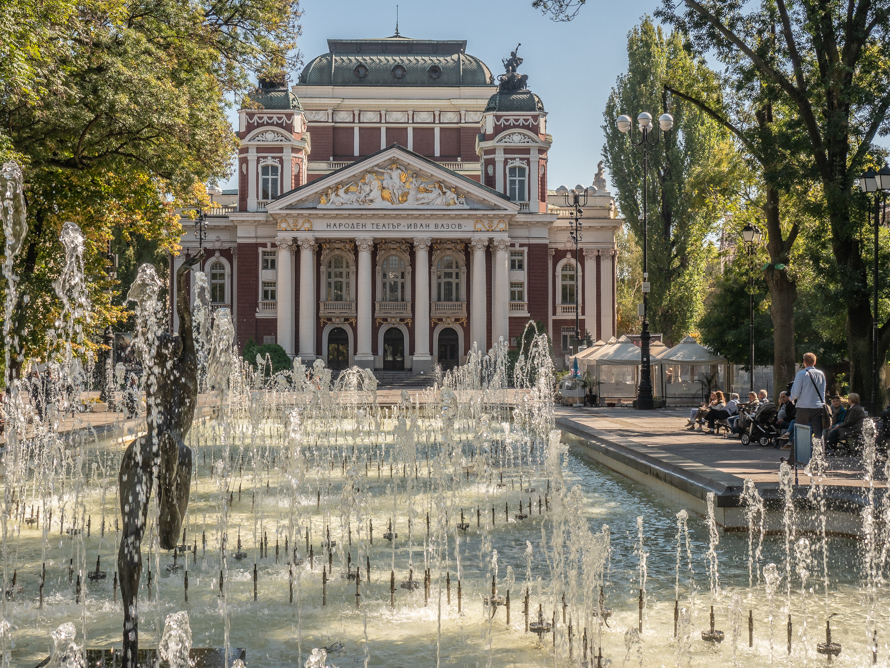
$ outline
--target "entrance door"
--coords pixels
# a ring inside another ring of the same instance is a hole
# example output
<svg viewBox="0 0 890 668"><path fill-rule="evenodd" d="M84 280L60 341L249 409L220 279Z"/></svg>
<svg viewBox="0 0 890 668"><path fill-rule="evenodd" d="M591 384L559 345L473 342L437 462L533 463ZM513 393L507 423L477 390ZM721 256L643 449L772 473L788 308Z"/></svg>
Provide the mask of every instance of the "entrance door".
<svg viewBox="0 0 890 668"><path fill-rule="evenodd" d="M342 370L348 368L349 356L349 344L348 335L345 329L338 327L331 330L328 335L327 346L327 364L330 369L335 370Z"/></svg>
<svg viewBox="0 0 890 668"><path fill-rule="evenodd" d="M440 331L438 338L438 363L444 371L455 368L459 364L458 335L454 329L449 327Z"/></svg>
<svg viewBox="0 0 890 668"><path fill-rule="evenodd" d="M405 367L405 347L404 336L401 330L392 326L384 332L383 342L383 370L403 370Z"/></svg>

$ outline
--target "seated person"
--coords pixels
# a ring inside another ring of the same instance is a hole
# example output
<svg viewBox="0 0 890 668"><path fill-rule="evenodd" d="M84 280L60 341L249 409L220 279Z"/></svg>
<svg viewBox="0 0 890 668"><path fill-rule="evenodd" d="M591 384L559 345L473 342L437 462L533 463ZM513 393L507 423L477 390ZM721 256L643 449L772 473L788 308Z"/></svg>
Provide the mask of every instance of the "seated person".
<svg viewBox="0 0 890 668"><path fill-rule="evenodd" d="M834 428L843 423L846 411L846 409L841 402L841 397L837 394L836 394L830 398L832 415L831 428Z"/></svg>
<svg viewBox="0 0 890 668"><path fill-rule="evenodd" d="M725 420L738 413L738 403L739 395L731 392L730 399L725 405L723 409L712 408L706 415L705 419L708 425L708 432L713 434L715 427L715 422L721 420Z"/></svg>
<svg viewBox="0 0 890 668"><path fill-rule="evenodd" d="M710 393L708 404L702 404L701 406L690 411L690 419L687 424L687 429L691 431L695 431L697 426L700 431L701 429L701 422L705 417L708 411L716 406L718 402L717 398L718 392L716 391Z"/></svg>
<svg viewBox="0 0 890 668"><path fill-rule="evenodd" d="M850 393L848 397L849 407L846 412L844 417L844 421L834 429L829 429L827 437L827 445L829 449L836 448L841 439L854 439L858 440L861 435L866 414L860 403L860 396L856 393Z"/></svg>
<svg viewBox="0 0 890 668"><path fill-rule="evenodd" d="M791 423L794 419L795 415L795 404L791 402L787 391L781 391L779 398L778 411L776 419L776 426L782 431L789 429Z"/></svg>
<svg viewBox="0 0 890 668"><path fill-rule="evenodd" d="M748 400L747 404L739 404L739 413L726 419L730 427L730 432L734 434L738 434L745 430L738 425L738 420L743 415L752 416L759 403L756 393L752 391L748 393Z"/></svg>

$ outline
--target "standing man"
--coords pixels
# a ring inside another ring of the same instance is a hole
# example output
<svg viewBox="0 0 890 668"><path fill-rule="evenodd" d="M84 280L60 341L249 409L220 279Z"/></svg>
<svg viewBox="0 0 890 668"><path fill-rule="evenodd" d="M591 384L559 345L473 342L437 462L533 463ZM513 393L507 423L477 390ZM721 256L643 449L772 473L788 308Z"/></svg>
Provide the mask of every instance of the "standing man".
<svg viewBox="0 0 890 668"><path fill-rule="evenodd" d="M813 437L822 438L822 408L825 396L826 380L823 372L815 368L816 360L816 355L808 351L803 357L804 368L797 373L791 389L790 399L795 402L796 410L796 424L810 425Z"/></svg>

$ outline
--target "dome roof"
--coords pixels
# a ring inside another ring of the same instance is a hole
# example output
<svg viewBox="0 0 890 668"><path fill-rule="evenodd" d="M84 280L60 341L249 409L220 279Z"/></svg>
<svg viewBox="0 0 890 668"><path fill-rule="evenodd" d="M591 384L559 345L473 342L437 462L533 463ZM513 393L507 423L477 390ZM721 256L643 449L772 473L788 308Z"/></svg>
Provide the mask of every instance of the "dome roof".
<svg viewBox="0 0 890 668"><path fill-rule="evenodd" d="M537 95L526 89L527 90L510 91L498 90L495 94L490 97L485 109L486 112L492 111L509 112L543 112L544 108L543 103Z"/></svg>
<svg viewBox="0 0 890 668"><path fill-rule="evenodd" d="M466 41L417 40L398 36L388 38L363 40L328 40L330 51L311 60L302 71L297 85L415 86L489 86L493 84L492 72L481 60L464 52Z"/></svg>
<svg viewBox="0 0 890 668"><path fill-rule="evenodd" d="M302 110L301 104L297 96L291 92L286 88L260 88L250 93L248 97L252 104L264 109L275 110Z"/></svg>

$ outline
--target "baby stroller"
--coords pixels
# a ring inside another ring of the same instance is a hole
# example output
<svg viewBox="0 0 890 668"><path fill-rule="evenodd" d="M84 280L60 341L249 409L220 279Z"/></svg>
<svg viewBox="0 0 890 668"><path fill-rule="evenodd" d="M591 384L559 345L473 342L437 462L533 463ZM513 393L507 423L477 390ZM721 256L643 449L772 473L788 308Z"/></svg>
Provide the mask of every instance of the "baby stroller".
<svg viewBox="0 0 890 668"><path fill-rule="evenodd" d="M763 446L775 445L776 440L779 434L779 430L775 424L776 419L778 412L778 408L772 404L762 408L749 422L747 431L741 434L741 443L746 446L753 442Z"/></svg>

